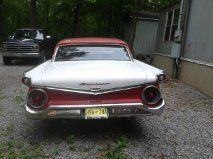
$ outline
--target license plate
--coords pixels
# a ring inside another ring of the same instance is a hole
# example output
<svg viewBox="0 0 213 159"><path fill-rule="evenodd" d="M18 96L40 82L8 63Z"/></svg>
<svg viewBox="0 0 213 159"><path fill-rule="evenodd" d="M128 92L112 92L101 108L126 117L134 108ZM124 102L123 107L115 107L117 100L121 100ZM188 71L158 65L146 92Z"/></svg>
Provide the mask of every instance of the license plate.
<svg viewBox="0 0 213 159"><path fill-rule="evenodd" d="M95 119L108 118L108 110L105 108L86 108L85 111L85 119Z"/></svg>

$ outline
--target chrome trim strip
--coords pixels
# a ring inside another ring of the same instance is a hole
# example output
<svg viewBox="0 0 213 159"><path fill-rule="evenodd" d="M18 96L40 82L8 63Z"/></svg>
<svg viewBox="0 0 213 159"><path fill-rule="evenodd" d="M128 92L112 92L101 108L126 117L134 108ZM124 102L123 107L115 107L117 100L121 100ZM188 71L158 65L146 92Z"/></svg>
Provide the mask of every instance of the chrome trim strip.
<svg viewBox="0 0 213 159"><path fill-rule="evenodd" d="M149 112L153 114L154 115L161 115L163 113L165 105L165 101L163 99L162 102L159 106L155 107L148 107L144 105L143 104L143 108L144 110Z"/></svg>
<svg viewBox="0 0 213 159"><path fill-rule="evenodd" d="M86 94L90 94L95 95L104 94L108 93L121 91L126 90L137 88L141 87L143 85L139 84L141 85L129 86L128 86L120 88L114 88L105 90L101 90L93 92L92 93L89 89L88 91L86 90L70 89L66 88L62 88L52 87L46 86L47 89L51 90L55 90L69 92L77 93Z"/></svg>
<svg viewBox="0 0 213 159"><path fill-rule="evenodd" d="M123 114L110 114L110 117L126 117L137 116L158 115L162 114L164 110L165 104L164 99L163 102L158 106L154 108L149 108L141 103L129 103L109 104L105 104L85 105L52 105L47 108L43 110L33 110L29 107L26 105L25 104L26 110L26 114L29 119L50 119L65 118L69 118L76 119L74 118L80 119L84 118L84 109L87 108L92 107L90 108L98 107L113 108L111 109L120 108L140 108L146 112L147 113L135 114L131 113Z"/></svg>
<svg viewBox="0 0 213 159"><path fill-rule="evenodd" d="M120 106L121 107L136 106L143 106L143 104L141 103L121 103L117 104L96 104L92 105L94 104L84 105L50 105L48 108L50 109L58 107L56 108L59 109L67 109L67 108L71 109L75 108L73 109L77 108L79 109L80 107L80 109L84 108L88 108L103 107L116 107Z"/></svg>
<svg viewBox="0 0 213 159"><path fill-rule="evenodd" d="M162 102L159 106L155 107L147 107L148 110L157 110L161 108L161 107L165 105L165 101L163 99Z"/></svg>

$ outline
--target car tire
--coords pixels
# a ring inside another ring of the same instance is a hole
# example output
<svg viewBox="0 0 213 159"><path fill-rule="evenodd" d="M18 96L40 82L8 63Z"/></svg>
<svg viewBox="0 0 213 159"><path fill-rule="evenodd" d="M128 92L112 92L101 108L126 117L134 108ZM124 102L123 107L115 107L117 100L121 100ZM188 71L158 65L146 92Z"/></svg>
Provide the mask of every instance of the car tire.
<svg viewBox="0 0 213 159"><path fill-rule="evenodd" d="M6 65L11 65L12 61L12 59L8 57L3 57L3 63Z"/></svg>
<svg viewBox="0 0 213 159"><path fill-rule="evenodd" d="M42 63L46 61L46 57L44 51L42 51L40 59L41 64Z"/></svg>

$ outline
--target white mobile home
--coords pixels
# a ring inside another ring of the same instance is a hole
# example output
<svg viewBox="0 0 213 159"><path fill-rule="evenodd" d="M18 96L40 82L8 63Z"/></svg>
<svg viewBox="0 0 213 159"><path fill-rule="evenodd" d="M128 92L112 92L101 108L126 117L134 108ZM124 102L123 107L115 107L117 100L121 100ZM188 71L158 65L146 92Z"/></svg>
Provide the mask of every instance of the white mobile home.
<svg viewBox="0 0 213 159"><path fill-rule="evenodd" d="M213 11L212 13L213 5L213 0L183 0L179 3L175 4L172 6L161 10L155 50L153 64L154 65L163 69L170 75L175 77L188 84L191 85L209 95L213 97Z"/></svg>

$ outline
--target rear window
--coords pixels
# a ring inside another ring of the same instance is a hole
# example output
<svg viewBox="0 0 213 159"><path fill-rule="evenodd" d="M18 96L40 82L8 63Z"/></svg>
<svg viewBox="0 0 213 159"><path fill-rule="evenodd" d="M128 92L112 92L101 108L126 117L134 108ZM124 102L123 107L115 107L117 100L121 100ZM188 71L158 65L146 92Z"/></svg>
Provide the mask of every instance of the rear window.
<svg viewBox="0 0 213 159"><path fill-rule="evenodd" d="M86 46L67 45L63 46L60 46L57 51L55 59L55 61L77 61L96 60L109 60L126 61L130 61L130 58L127 50L126 47L118 45L106 46Z"/></svg>

